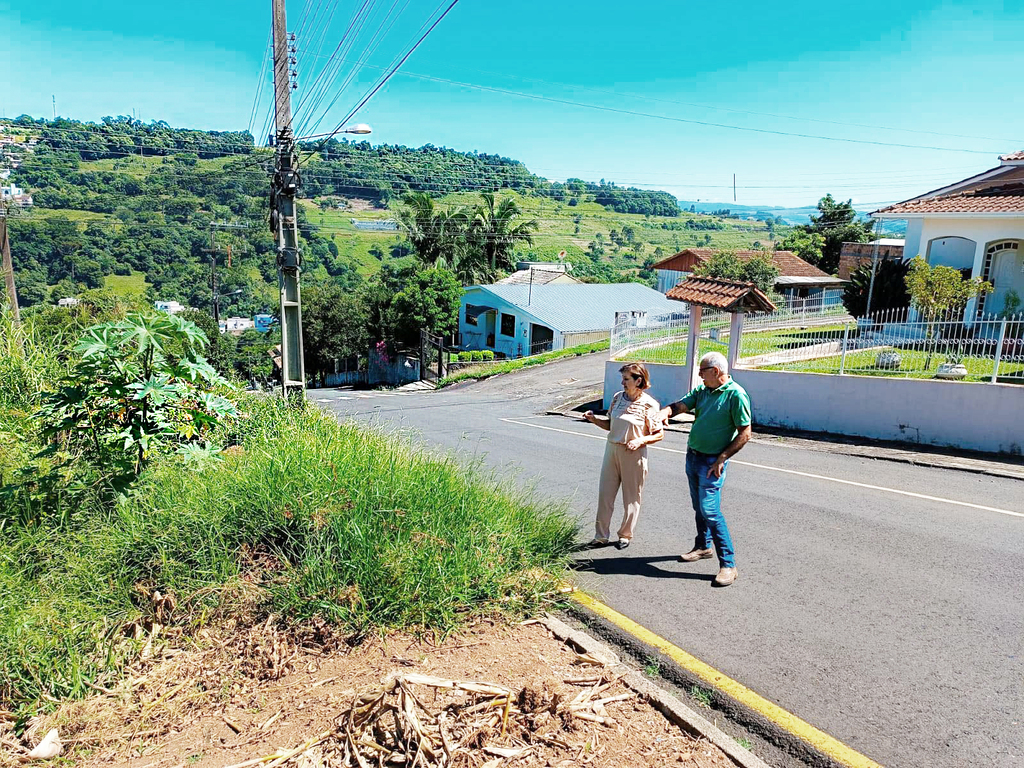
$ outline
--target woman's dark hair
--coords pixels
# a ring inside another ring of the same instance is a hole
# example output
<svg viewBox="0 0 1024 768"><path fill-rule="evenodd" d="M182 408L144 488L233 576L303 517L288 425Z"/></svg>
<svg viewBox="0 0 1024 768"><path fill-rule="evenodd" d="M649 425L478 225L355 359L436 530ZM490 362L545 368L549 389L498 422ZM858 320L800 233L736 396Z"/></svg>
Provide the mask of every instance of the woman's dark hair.
<svg viewBox="0 0 1024 768"><path fill-rule="evenodd" d="M645 365L641 363L627 363L619 369L619 373L627 373L637 380L639 388L643 390L650 388L650 375Z"/></svg>

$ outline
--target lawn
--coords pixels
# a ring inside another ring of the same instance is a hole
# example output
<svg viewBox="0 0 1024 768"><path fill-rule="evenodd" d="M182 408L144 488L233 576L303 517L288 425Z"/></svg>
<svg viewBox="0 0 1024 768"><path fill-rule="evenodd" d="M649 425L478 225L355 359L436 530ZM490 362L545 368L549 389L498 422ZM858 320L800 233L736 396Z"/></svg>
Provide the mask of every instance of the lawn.
<svg viewBox="0 0 1024 768"><path fill-rule="evenodd" d="M743 333L740 358L764 354L816 344L841 337L845 326L840 324L806 329L786 329L749 333ZM679 331L665 332L676 335L677 340L657 346L635 350L616 356L616 360L670 364L686 364L686 328ZM726 353L728 349L728 336L724 336L720 342L706 337L701 338L699 346L701 354L713 351ZM703 329L708 330L709 326L704 324ZM724 327L720 322L717 327Z"/></svg>
<svg viewBox="0 0 1024 768"><path fill-rule="evenodd" d="M139 297L143 295L150 284L145 280L145 274L141 272L133 272L129 275L107 275L104 279L104 286L112 290L119 296L127 298Z"/></svg>
<svg viewBox="0 0 1024 768"><path fill-rule="evenodd" d="M929 357L926 351L885 347L847 353L844 372L848 374L925 379L934 378L939 366L947 360L947 355L940 352ZM763 370L781 370L813 373L838 374L841 363L841 354L808 360L792 362L778 365L764 366ZM962 361L968 371L968 376L962 381L973 382L990 382L994 363L991 358L979 357L965 357ZM1006 383L1024 383L1024 363L1000 362L1000 380ZM900 369L877 368L876 360L880 352L897 352L901 359Z"/></svg>

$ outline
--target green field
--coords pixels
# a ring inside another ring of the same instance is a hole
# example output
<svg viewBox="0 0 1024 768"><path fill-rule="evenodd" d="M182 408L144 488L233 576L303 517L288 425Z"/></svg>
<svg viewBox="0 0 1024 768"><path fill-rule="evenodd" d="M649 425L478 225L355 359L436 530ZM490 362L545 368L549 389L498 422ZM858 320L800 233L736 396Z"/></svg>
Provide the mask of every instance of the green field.
<svg viewBox="0 0 1024 768"><path fill-rule="evenodd" d="M934 353L929 363L927 351L920 350L910 350L886 347L848 353L846 357L844 372L848 374L925 379L934 378L939 366L948 360L945 353ZM783 370L795 372L838 374L841 363L841 355L831 356L764 367L764 370ZM968 376L962 381L973 382L990 381L993 370L993 359L981 357L965 357L962 361L968 371ZM1024 363L1002 362L1000 366L1000 380L1006 383L1024 383ZM895 350L901 357L901 365L899 369L876 368L876 359L879 353Z"/></svg>
<svg viewBox="0 0 1024 768"><path fill-rule="evenodd" d="M140 272L134 272L129 275L107 275L104 279L104 287L111 289L118 295L126 298L133 297L138 297L144 295L149 285L145 278L145 274Z"/></svg>

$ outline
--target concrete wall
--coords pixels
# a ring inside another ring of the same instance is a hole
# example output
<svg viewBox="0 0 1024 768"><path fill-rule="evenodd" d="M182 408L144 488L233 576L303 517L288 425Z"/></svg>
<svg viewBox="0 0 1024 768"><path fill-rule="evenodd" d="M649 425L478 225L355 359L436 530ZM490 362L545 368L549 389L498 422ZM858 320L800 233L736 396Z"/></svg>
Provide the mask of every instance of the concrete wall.
<svg viewBox="0 0 1024 768"><path fill-rule="evenodd" d="M999 384L971 384L941 381L736 369L735 378L750 394L755 424L810 431L1019 455L1024 449L1024 386ZM651 395L664 405L684 395L684 366L648 364L652 380ZM619 386L619 361L608 361L605 374L604 403L606 409Z"/></svg>

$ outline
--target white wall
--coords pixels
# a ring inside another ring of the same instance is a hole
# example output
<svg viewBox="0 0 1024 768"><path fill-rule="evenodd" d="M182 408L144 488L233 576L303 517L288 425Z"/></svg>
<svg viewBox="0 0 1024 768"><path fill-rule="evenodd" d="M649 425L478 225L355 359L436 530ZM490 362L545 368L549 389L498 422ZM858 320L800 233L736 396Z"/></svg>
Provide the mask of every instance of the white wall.
<svg viewBox="0 0 1024 768"><path fill-rule="evenodd" d="M755 424L809 431L966 449L995 453L1020 454L1024 449L1024 386L1004 384L971 384L933 380L913 380L879 377L847 376L737 369L734 377L750 394ZM684 366L648 364L652 380L651 395L664 405L683 395ZM604 402L606 409L619 386L619 361L608 361L605 374Z"/></svg>

